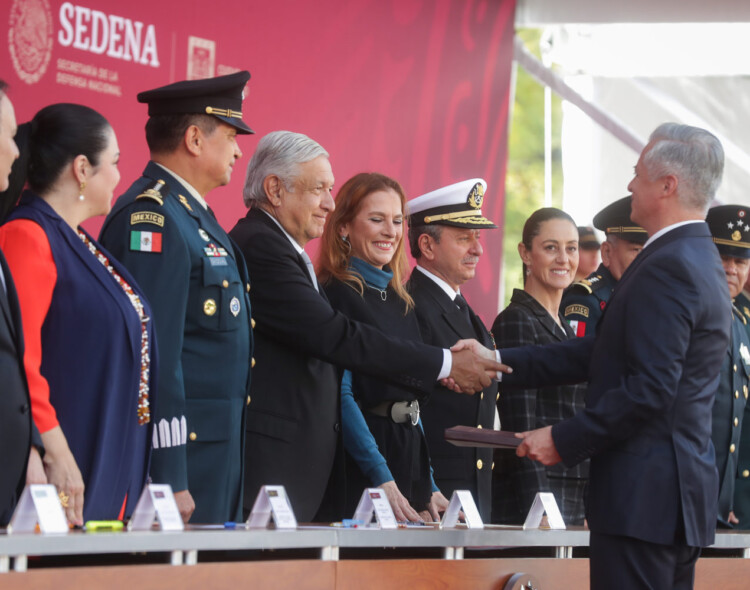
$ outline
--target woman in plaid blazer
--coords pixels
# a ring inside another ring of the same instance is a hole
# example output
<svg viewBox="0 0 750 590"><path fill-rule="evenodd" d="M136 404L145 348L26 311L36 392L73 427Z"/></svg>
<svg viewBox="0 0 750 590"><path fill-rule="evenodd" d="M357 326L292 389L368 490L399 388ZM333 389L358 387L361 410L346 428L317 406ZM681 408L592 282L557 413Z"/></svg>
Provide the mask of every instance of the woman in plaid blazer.
<svg viewBox="0 0 750 590"><path fill-rule="evenodd" d="M578 234L575 222L568 214L556 208L542 208L533 213L525 223L522 240L518 247L524 266L524 289L514 289L509 306L498 315L492 328L498 349L535 344L546 344L575 338L575 334L558 310L563 291L574 279L578 263ZM526 458L519 458L507 451L496 451L496 467L493 473L493 520L505 524L522 524L537 492L553 492L566 524L581 525L584 521L584 495L588 474L588 461L569 469L562 464L548 468ZM531 430L554 424L575 414L584 405L585 385L572 385L523 389L503 389L501 384L498 408L502 429L518 432Z"/></svg>

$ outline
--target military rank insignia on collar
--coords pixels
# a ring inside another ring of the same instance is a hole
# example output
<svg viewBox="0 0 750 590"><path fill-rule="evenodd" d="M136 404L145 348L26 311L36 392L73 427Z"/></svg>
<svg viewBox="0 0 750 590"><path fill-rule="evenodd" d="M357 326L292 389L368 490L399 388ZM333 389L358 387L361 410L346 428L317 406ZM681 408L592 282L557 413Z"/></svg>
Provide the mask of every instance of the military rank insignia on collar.
<svg viewBox="0 0 750 590"><path fill-rule="evenodd" d="M182 195L178 196L180 202L188 211L192 212L193 210L186 197Z"/></svg>

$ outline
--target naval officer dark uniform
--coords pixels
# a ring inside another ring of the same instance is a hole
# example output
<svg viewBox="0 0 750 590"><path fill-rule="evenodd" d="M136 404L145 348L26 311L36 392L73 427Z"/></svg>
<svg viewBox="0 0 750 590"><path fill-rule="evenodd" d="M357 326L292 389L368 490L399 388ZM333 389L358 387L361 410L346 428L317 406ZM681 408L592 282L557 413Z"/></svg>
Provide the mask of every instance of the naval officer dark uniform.
<svg viewBox="0 0 750 590"><path fill-rule="evenodd" d="M484 522L491 522L492 488L493 449L460 447L445 442L444 429L459 425L493 429L498 385L493 381L485 390L472 396L459 394L437 385L422 409L422 422L430 453L435 483L449 500L454 490L470 490ZM494 349L494 343L489 332L462 296L455 293L450 294L435 279L434 275L425 273L418 265L413 271L407 285L415 304L415 311L423 342L442 347L450 347L460 339L476 339L487 348ZM412 200L408 203L410 231L431 224L476 229L497 228L492 222L480 215L481 197L468 198L477 184L473 181L467 181L442 188ZM441 213L454 215L464 212L464 216L432 220Z"/></svg>
<svg viewBox="0 0 750 590"><path fill-rule="evenodd" d="M610 269L615 261L611 258L617 255L614 250L617 246L606 242L601 246L603 261L595 271L585 279L573 283L564 293L561 301L560 310L565 319L571 326L578 337L593 334L618 281L618 276L613 275ZM643 245L648 237L645 230L630 220L631 206L629 196L613 202L596 214L593 220L594 226L605 233L608 238L612 236L635 244ZM620 268L619 273L624 272L625 268ZM604 258L610 259L606 264Z"/></svg>
<svg viewBox="0 0 750 590"><path fill-rule="evenodd" d="M248 397L253 346L249 295L250 285L243 256L192 186L162 166L150 161L140 178L117 200L102 229L100 241L130 270L150 300L157 331L160 365L157 402L155 410L151 478L156 483L169 483L175 492L188 489L196 504L192 522L222 522L241 519L245 412ZM139 101L149 103L149 116L174 113L207 113L236 128L238 133L252 132L241 120L242 89L249 78L247 71L219 78L178 83L139 95Z"/></svg>

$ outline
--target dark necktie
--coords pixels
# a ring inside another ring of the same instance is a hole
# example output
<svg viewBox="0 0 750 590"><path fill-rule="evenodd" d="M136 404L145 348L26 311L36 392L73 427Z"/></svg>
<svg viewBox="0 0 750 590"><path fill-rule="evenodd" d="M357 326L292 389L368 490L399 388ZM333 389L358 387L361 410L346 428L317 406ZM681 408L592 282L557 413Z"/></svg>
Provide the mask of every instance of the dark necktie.
<svg viewBox="0 0 750 590"><path fill-rule="evenodd" d="M476 328L472 320L468 305L466 301L460 293L455 296L454 302L458 308L462 313L465 319L468 326L470 326L476 337Z"/></svg>

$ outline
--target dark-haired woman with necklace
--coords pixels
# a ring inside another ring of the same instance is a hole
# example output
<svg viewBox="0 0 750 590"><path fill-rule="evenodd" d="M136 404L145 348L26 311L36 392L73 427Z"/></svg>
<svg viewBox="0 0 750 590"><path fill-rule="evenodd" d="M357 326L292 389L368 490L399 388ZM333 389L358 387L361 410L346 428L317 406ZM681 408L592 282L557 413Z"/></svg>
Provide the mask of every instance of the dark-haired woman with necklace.
<svg viewBox="0 0 750 590"><path fill-rule="evenodd" d="M154 339L148 303L128 272L79 225L89 218L108 213L120 175L117 167L119 151L114 131L104 117L88 107L73 104L54 104L39 111L31 122L20 126L17 137L23 165L13 170L12 187L28 187L0 230L0 246L5 254L18 290L26 345L24 363L28 379L34 420L40 431L45 449L45 469L49 482L56 485L69 522L80 525L86 520L113 519L131 514L147 478L150 434L149 411L154 380Z"/></svg>
<svg viewBox="0 0 750 590"><path fill-rule="evenodd" d="M325 227L320 251L318 276L333 307L355 320L373 325L390 335L406 339L421 340L412 300L402 282L408 265L403 241L405 194L398 182L382 174L361 173L348 180L337 193L336 206ZM431 474L429 454L416 409L422 395L418 391L367 375L345 371L342 383L342 422L344 445L347 452L346 503L345 512L351 516L364 489L368 487L382 487L399 521L438 520L438 511L446 509L447 501L434 484Z"/></svg>

